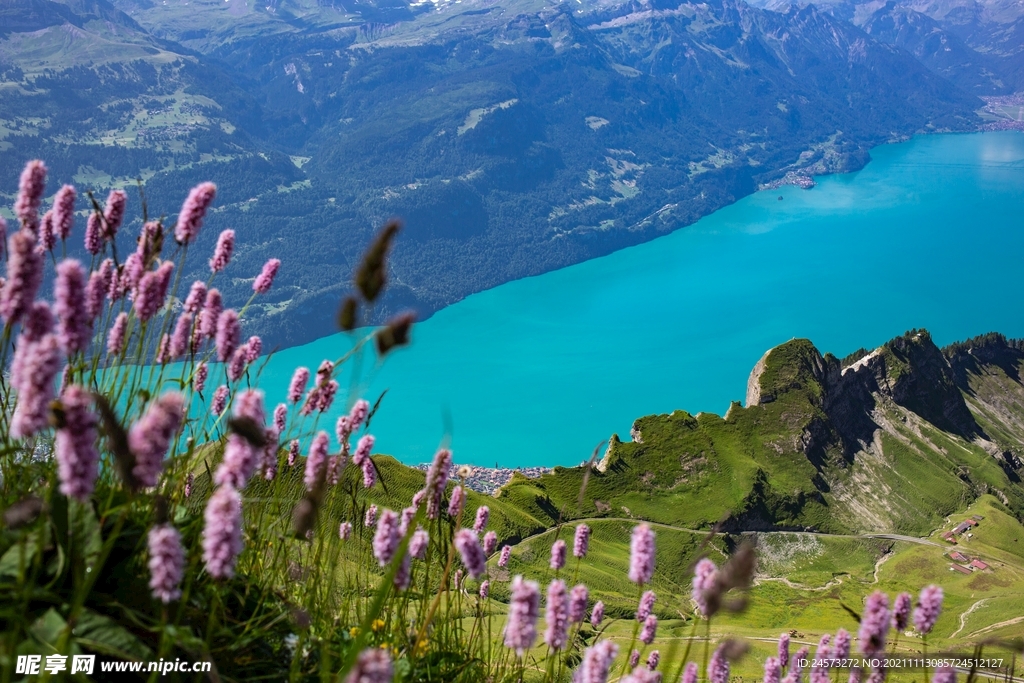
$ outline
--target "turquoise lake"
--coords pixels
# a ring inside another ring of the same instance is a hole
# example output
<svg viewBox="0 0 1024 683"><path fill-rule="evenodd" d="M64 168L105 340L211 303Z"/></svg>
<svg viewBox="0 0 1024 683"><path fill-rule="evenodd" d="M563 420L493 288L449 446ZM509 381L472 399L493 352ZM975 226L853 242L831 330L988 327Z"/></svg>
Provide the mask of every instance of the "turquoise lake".
<svg viewBox="0 0 1024 683"><path fill-rule="evenodd" d="M577 465L614 432L626 441L634 418L679 409L723 413L733 399L743 401L748 373L766 349L795 337L810 338L820 350L843 356L861 347L872 348L913 327L927 328L940 345L992 330L1024 337L1024 133L997 133L923 136L872 150L872 161L858 173L820 178L817 188L807 191L792 187L757 193L668 236L598 259L482 292L443 310L414 328L412 346L392 354L379 369L372 352L343 374L343 388L357 376L357 391L372 401L384 388L390 389L373 424L378 450L412 464L429 460L439 443L449 435L456 462L490 466ZM271 405L283 399L293 368L339 357L353 342L343 334L276 353L260 380ZM332 431L333 420L320 424Z"/></svg>

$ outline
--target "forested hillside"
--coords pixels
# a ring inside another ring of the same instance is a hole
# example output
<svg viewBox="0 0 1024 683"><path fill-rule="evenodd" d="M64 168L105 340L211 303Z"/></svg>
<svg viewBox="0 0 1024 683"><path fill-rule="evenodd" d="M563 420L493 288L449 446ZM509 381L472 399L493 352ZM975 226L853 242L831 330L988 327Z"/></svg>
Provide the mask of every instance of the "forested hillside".
<svg viewBox="0 0 1024 683"><path fill-rule="evenodd" d="M191 250L193 275L201 276L218 230L233 227L245 245L237 256L241 271L253 274L271 254L285 262L275 294L246 310L254 329L273 347L302 342L333 331L334 307L357 255L376 226L393 215L406 219L391 262L391 286L378 316L411 306L423 316L481 289L577 262L678 229L784 175L850 171L865 164L870 146L923 131L973 129L982 103L899 48L877 41L841 17L810 7L773 12L734 2L550 6L528 0L489 4L330 7L303 3L249 7L245 2L136 2L20 0L5 5L0 51L0 150L15 162L0 169L3 187L13 187L22 160L45 157L51 169L51 193L64 181L95 190L101 200L110 186L134 187L141 177L149 197L176 197L200 180L218 178L219 190L209 229ZM252 281L241 277L223 285L229 304L241 304ZM178 206L150 205L149 214L174 219Z"/></svg>

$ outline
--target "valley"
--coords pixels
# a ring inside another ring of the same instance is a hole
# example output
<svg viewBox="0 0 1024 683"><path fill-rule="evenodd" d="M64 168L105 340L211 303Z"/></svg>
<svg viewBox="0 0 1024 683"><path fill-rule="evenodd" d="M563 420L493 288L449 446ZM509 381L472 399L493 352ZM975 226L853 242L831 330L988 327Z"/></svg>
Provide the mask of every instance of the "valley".
<svg viewBox="0 0 1024 683"><path fill-rule="evenodd" d="M4 7L7 28L0 38L0 143L11 158L47 157L57 182L77 182L102 194L110 185L135 188L137 178L146 181L146 197L177 196L202 179L215 178L221 186L210 227L194 251L207 251L219 229L233 227L248 245L236 257L252 270L273 253L296 267L283 270L280 290L246 312L270 349L305 343L334 332L332 306L347 287L350 266L376 226L395 214L407 223L393 257L392 287L370 324L408 307L424 318L471 295L512 280L545 273L666 235L789 174L843 173L863 167L871 147L922 132L975 130L983 102L923 67L907 52L867 37L843 19L812 7L780 13L727 2L640 9L629 4L588 3L572 8L522 0L496 6L456 3L342 7L302 2L251 6L244 2L62 2L19 0ZM240 280L222 285L230 304L245 300L246 285ZM16 165L5 166L3 187L12 187ZM153 205L152 215L171 215L176 207ZM203 258L194 257L189 277L203 272Z"/></svg>

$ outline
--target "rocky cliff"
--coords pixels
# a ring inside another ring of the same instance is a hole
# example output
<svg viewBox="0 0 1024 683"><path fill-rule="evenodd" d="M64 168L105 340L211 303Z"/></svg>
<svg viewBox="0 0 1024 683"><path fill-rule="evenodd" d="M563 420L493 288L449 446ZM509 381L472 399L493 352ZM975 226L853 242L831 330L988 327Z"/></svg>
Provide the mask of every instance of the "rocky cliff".
<svg viewBox="0 0 1024 683"><path fill-rule="evenodd" d="M746 407L735 402L725 416L680 411L637 419L628 443L613 435L601 470L591 473L582 499L583 468L560 468L536 481L512 483L504 493L543 516L543 508L567 516L641 517L679 526L700 527L720 522L728 529L815 529L838 532L879 532L928 533L946 517L986 492L995 495L1018 518L1024 517L1024 459L1024 385L1021 380L1024 352L1020 344L992 334L939 350L926 330L913 330L872 351L862 351L844 360L819 352L809 340L794 340L769 350L754 368L747 385Z"/></svg>

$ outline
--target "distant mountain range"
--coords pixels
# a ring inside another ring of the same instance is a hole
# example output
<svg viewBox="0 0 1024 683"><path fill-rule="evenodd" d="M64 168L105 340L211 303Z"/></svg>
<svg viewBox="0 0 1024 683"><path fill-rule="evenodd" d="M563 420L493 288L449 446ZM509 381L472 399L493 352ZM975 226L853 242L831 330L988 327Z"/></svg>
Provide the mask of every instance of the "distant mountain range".
<svg viewBox="0 0 1024 683"><path fill-rule="evenodd" d="M585 260L672 231L785 176L855 170L867 161L870 146L921 132L977 129L982 95L1015 90L1014 6L807 5L766 9L728 0L704 3L507 0L343 2L220 0L8 0L0 6L0 151L9 162L0 169L0 188L12 189L23 159L43 157L52 169L51 190L63 181L99 191L144 179L150 214L173 217L190 185L210 178L219 184L217 208L192 256L192 275L201 276L219 229L235 227L241 241L231 279L218 282L232 304L248 298L250 279L268 256L285 263L272 295L249 308L250 328L265 337L266 348L301 343L334 331L334 312L360 253L378 225L395 214L407 221L391 262L391 287L370 323L410 306L425 316L476 291Z"/></svg>
<svg viewBox="0 0 1024 683"><path fill-rule="evenodd" d="M1013 0L892 0L822 0L816 4L824 10L853 23L877 40L906 49L934 72L947 78L966 91L981 95L1003 95L1024 90L1024 17L1020 3ZM778 0L755 0L750 4L777 9L787 8L791 2Z"/></svg>

